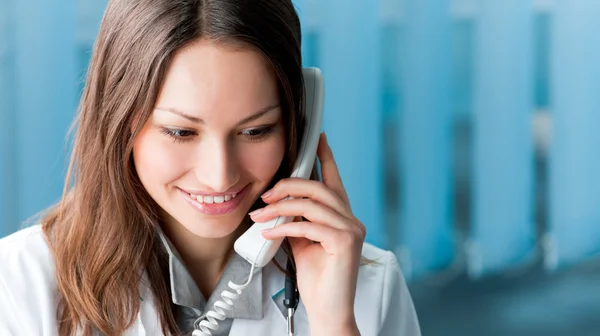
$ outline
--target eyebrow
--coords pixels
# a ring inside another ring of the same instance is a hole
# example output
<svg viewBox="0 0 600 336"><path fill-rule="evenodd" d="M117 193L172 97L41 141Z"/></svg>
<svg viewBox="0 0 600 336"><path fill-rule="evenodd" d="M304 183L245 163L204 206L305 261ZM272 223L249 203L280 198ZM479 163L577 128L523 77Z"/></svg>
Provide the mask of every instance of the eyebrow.
<svg viewBox="0 0 600 336"><path fill-rule="evenodd" d="M263 108L259 110L253 114L241 120L237 125L242 125L258 119L267 113L279 107L279 104L273 104ZM158 107L154 110L158 110L172 113L180 116L194 123L202 124L205 122L200 118L196 117L184 112L177 109L171 108Z"/></svg>

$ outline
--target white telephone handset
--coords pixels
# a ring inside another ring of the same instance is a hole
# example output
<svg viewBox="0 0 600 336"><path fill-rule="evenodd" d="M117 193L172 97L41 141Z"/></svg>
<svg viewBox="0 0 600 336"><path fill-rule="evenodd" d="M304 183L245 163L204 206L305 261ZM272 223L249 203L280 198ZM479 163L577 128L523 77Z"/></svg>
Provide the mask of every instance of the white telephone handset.
<svg viewBox="0 0 600 336"><path fill-rule="evenodd" d="M293 217L281 216L263 223L255 223L234 242L234 250L252 265L248 281L242 286L229 281L229 287L237 292L223 291L221 295L223 300L215 302L213 310L205 314L206 319L200 322L199 329L194 330L192 336L208 336L213 335L209 329L216 330L219 325L217 320L224 320L226 316L225 311L233 308L233 301L238 299L243 291L251 281L254 273L254 269L264 267L274 256L282 243L283 239L269 240L263 238L261 231L265 229L270 228L293 221ZM309 178L315 163L322 122L324 99L324 84L321 72L318 68L303 68L303 74L305 85L305 97L306 121L305 130L301 141L300 150L291 177Z"/></svg>
<svg viewBox="0 0 600 336"><path fill-rule="evenodd" d="M306 125L296 163L292 172L291 177L309 178L315 163L317 147L321 130L323 112L324 92L324 86L322 76L320 70L316 68L304 68L303 72L305 84L306 104ZM282 243L283 239L269 240L263 238L261 231L268 228L272 228L279 225L293 221L293 217L280 216L264 223L255 223L241 236L235 241L234 248L236 252L249 262L257 267L264 267L274 256Z"/></svg>

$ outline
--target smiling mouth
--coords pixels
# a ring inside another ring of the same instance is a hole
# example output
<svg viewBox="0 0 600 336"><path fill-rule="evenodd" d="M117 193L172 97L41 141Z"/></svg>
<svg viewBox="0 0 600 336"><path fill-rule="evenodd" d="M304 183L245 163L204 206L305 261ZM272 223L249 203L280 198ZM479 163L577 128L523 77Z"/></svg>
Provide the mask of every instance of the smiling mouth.
<svg viewBox="0 0 600 336"><path fill-rule="evenodd" d="M210 196L196 195L189 193L187 194L193 199L200 203L210 204L217 203L217 204L229 202L231 200L236 198L237 194L237 193L228 194L224 195L216 196Z"/></svg>
<svg viewBox="0 0 600 336"><path fill-rule="evenodd" d="M245 187L234 193L227 193L214 195L200 195L189 192L180 188L176 188L180 191L188 204L201 213L208 215L222 215L230 213L236 210L243 202L250 188L248 184Z"/></svg>
<svg viewBox="0 0 600 336"><path fill-rule="evenodd" d="M212 207L227 206L232 206L242 201L242 199L249 189L249 185L247 185L242 188L237 190L226 193L222 193L212 194L206 193L199 191L195 191L192 189L185 189L177 187L180 192L184 194L187 199L195 204L198 204L205 207L208 206Z"/></svg>

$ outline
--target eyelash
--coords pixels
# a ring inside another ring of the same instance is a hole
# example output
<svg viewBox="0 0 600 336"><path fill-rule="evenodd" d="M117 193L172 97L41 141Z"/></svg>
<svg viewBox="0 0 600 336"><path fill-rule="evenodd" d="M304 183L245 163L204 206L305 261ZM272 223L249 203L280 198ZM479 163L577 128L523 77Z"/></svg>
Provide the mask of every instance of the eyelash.
<svg viewBox="0 0 600 336"><path fill-rule="evenodd" d="M263 140L273 133L275 129L275 125L270 125L263 127L241 132L241 133L252 142L259 142ZM184 142L191 141L193 136L198 134L194 131L182 129L177 129L161 128L161 132L171 138L176 142L182 143ZM254 134L248 134L250 133L256 133Z"/></svg>
<svg viewBox="0 0 600 336"><path fill-rule="evenodd" d="M265 139L274 132L275 128L275 126L274 125L270 125L265 127L253 129L246 131L242 132L249 140L253 142L257 142L261 141ZM251 135L247 133L251 133L251 132L255 132L258 134Z"/></svg>
<svg viewBox="0 0 600 336"><path fill-rule="evenodd" d="M173 139L175 142L179 142L179 143L183 142L190 141L192 136L196 135L196 133L197 132L183 129L177 129L161 128L161 133L162 133ZM186 135L182 135L181 133L188 134Z"/></svg>

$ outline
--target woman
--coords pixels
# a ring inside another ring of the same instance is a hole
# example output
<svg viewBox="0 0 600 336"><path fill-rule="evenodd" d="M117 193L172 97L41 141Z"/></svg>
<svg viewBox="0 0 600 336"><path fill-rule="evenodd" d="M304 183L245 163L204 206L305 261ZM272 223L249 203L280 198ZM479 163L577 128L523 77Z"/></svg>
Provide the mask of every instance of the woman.
<svg viewBox="0 0 600 336"><path fill-rule="evenodd" d="M289 179L304 121L300 23L290 0L110 0L99 31L80 108L72 160L63 198L40 222L0 241L0 335L68 335L77 334L131 335L188 334L198 329L204 314L213 307L230 280L242 284L249 274L249 264L232 251L233 242L253 223L282 215L304 218L263 233L266 239L289 237L276 259L259 271L213 335L285 335L286 325L281 293L286 274L277 266L287 260L286 252L294 258L300 302L295 317L296 335L420 335L416 314L394 255L363 243L366 228L353 215L332 154L323 135L318 150L323 181ZM277 203L290 194L297 199Z"/></svg>

